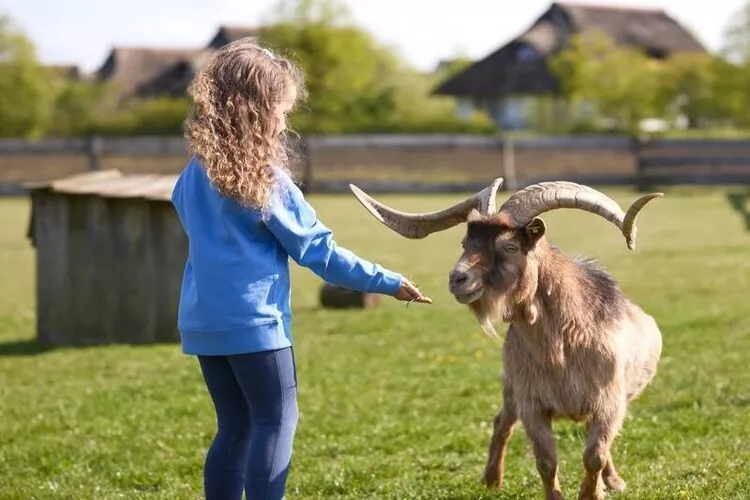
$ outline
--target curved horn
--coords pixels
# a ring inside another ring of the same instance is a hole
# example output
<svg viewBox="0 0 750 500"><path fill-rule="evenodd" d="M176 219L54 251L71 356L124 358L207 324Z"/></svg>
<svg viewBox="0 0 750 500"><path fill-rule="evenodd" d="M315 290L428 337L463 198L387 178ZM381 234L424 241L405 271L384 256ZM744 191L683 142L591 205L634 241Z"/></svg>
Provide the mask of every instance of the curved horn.
<svg viewBox="0 0 750 500"><path fill-rule="evenodd" d="M576 208L600 215L617 226L625 237L627 245L630 250L634 250L637 231L635 224L636 219L639 213L648 202L663 195L663 193L651 193L638 198L625 213L616 202L603 193L592 188L571 182L558 181L534 184L516 192L500 207L500 211L510 215L518 226L526 225L535 217L545 212L560 208Z"/></svg>
<svg viewBox="0 0 750 500"><path fill-rule="evenodd" d="M458 203L442 210L424 213L409 213L396 210L379 202L351 183L350 188L361 204L379 221L397 233L409 239L421 239L432 233L448 229L465 221L469 213L475 209L483 213L491 214L496 212L496 193L503 183L503 178L497 178L486 188Z"/></svg>

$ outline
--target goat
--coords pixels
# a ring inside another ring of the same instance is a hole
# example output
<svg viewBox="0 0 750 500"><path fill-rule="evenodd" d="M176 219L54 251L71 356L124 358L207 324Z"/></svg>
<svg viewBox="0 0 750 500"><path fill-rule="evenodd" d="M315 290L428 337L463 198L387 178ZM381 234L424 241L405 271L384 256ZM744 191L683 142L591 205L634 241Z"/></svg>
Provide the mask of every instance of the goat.
<svg viewBox="0 0 750 500"><path fill-rule="evenodd" d="M634 251L637 231L635 221L643 206L663 193L652 193L638 198L625 213L615 201L593 188L569 182L540 182L516 192L497 210L495 206L496 193L504 179L498 178L482 191L442 211L414 214L397 211L380 203L355 186L349 185L359 201L376 219L403 237L415 239L467 222L467 229L462 244L464 251L448 275L449 289L455 300L470 307L486 333L497 336L492 323L499 321L510 323L504 343L503 404L495 416L483 481L489 487L502 487L506 447L519 420L531 443L547 500L561 500L556 446L551 422L564 418L586 423L588 439L582 457L584 472L579 491L579 499L602 499L606 488L622 491L626 485L615 468L610 449L622 425L628 404L643 392L655 375L662 348L662 336L656 321L624 295L615 279L590 259L570 258L548 241L541 214L557 208L577 208L600 215L620 228L629 249Z"/></svg>

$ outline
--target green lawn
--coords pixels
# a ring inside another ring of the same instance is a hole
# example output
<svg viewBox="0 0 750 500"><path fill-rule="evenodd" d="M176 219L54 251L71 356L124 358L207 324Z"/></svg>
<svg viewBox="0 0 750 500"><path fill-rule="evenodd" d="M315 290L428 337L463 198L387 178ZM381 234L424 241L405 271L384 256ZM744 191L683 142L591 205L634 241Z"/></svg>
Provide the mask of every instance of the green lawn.
<svg viewBox="0 0 750 500"><path fill-rule="evenodd" d="M526 436L520 428L510 443L505 490L488 492L479 483L494 414L501 401L501 345L482 334L470 313L451 300L446 289L446 274L460 250L461 227L418 241L406 241L378 224L349 196L311 197L321 216L337 233L339 243L412 277L435 301L434 306L409 306L386 298L379 309L366 312L326 312L317 308L318 279L306 270L294 268L294 296L301 416L288 495L289 500L328 498L367 499L532 499L543 496ZM730 205L723 190L680 190L650 204L639 219L638 249L630 253L616 229L595 215L565 210L545 216L550 238L570 253L587 253L599 258L620 281L625 291L660 321L664 336L664 354L656 381L634 405L613 451L617 466L629 487L614 499L750 499L750 233L744 216ZM34 347L33 252L25 238L28 206L24 200L0 200L0 499L200 499L203 457L213 433L214 416L195 361L181 354L178 345L151 347L119 346L43 351ZM555 426L561 460L561 478L566 498L576 498L584 436L581 428L563 421ZM455 196L383 197L389 202L405 210L438 208L459 198ZM635 198L635 193L614 190L610 193L623 204Z"/></svg>

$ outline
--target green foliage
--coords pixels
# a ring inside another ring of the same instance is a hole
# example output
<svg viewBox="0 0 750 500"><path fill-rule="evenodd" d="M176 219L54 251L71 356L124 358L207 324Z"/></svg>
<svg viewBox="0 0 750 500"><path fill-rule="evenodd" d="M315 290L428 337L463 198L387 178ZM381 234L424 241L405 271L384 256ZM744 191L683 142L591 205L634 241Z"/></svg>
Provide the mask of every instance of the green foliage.
<svg viewBox="0 0 750 500"><path fill-rule="evenodd" d="M456 102L454 98L438 96L431 96L430 93L442 78L441 74L425 74L404 68L392 78L391 84L395 91L395 113L385 119L384 125L389 130L407 133L421 132L444 133L491 133L495 132L495 127L487 115L477 112L467 121L456 116Z"/></svg>
<svg viewBox="0 0 750 500"><path fill-rule="evenodd" d="M344 4L333 0L287 0L282 3L260 33L261 41L273 47L278 47L299 64L306 74L309 100L292 120L292 126L302 133L328 134L374 132L438 132L487 131L489 122L479 118L465 122L455 116L453 100L429 97L429 85L435 78L431 75L422 75L404 65L394 50L377 42L371 34L354 24Z"/></svg>
<svg viewBox="0 0 750 500"><path fill-rule="evenodd" d="M41 136L50 118L54 93L53 85L44 69L38 63L34 47L8 16L0 16L0 136L26 138L33 139Z"/></svg>
<svg viewBox="0 0 750 500"><path fill-rule="evenodd" d="M292 265L295 340L301 416L297 432L287 497L291 500L335 499L340 500L535 500L544 497L528 439L520 427L511 439L506 460L506 479L503 490L488 490L479 484L495 412L502 403L500 344L483 335L469 309L454 302L445 288L445 275L460 250L461 227L421 240L407 240L388 233L350 196L312 196L311 202L345 247L409 276L436 301L432 306L409 306L384 297L379 309L367 311L322 311L317 304L320 280L307 270ZM663 357L653 384L633 404L612 452L616 467L628 484L626 491L608 498L647 500L738 500L750 497L750 469L748 411L750 404L750 300L750 263L744 217L729 205L724 191L704 189L683 193L671 190L639 218L639 249L629 253L619 232L605 220L576 211L560 209L545 216L552 240L566 253L594 255L620 282L624 291L658 320L664 335ZM0 199L0 394L0 465L3 499L88 500L182 500L202 498L202 465L215 428L215 416L195 359L182 354L177 344L146 346L99 346L43 350L35 343L34 250L24 236L29 214L28 200ZM577 498L586 438L584 425L559 420L554 426L560 464L560 481L566 498ZM383 201L407 211L432 211L460 200L462 193L446 195L388 196ZM614 188L606 192L624 207L635 198L634 193Z"/></svg>
<svg viewBox="0 0 750 500"><path fill-rule="evenodd" d="M344 6L332 1L299 0L298 2L283 2L277 16L262 29L259 36L264 43L286 53L299 64L305 73L309 99L306 106L293 123L300 131L318 133L340 133L347 129L359 129L371 122L384 121L394 110L393 89L384 83L397 66L397 58L387 49L379 45L370 34L352 23Z"/></svg>
<svg viewBox="0 0 750 500"><path fill-rule="evenodd" d="M302 134L328 134L378 132L491 132L495 129L486 117L479 115L468 121L456 117L453 99L430 97L429 86L436 76L420 74L404 64L395 50L381 44L369 33L354 23L344 3L337 0L280 0L259 34L262 42L297 61L305 72L310 97L292 117L290 124ZM36 61L32 43L6 19L0 23L0 135L29 137L81 135L85 134L120 135L181 134L183 122L189 110L189 100L163 97L123 102L118 101L114 92L105 85L67 79L50 72Z"/></svg>
<svg viewBox="0 0 750 500"><path fill-rule="evenodd" d="M127 106L94 122L89 129L90 133L107 136L154 135L180 135L182 131L182 125L190 109L190 102L188 98L177 99L166 97L161 97L129 102Z"/></svg>
<svg viewBox="0 0 750 500"><path fill-rule="evenodd" d="M447 60L442 67L437 71L436 76L438 76L437 82L443 81L456 75L475 62L468 56L462 53L458 53L453 57Z"/></svg>
<svg viewBox="0 0 750 500"><path fill-rule="evenodd" d="M664 63L659 72L659 99L662 109L667 109L674 104L675 110L684 114L691 125L697 125L701 119L721 118L727 110L721 105L722 99L717 99L718 71L719 61L711 55L686 53L684 54L675 54Z"/></svg>
<svg viewBox="0 0 750 500"><path fill-rule="evenodd" d="M80 136L93 130L96 126L96 122L106 115L106 99L108 95L106 87L86 82L63 80L59 82L55 100L53 104L52 117L46 131L47 136Z"/></svg>
<svg viewBox="0 0 750 500"><path fill-rule="evenodd" d="M468 120L456 116L456 99L430 95L433 86L471 64L470 58L458 53L433 74L419 73L404 62L396 50L379 42L372 34L356 24L343 0L279 0L260 32L261 41L297 61L305 72L310 97L292 117L290 125L303 134L392 133L495 133L495 126L486 114L478 111ZM653 61L638 49L616 45L600 31L574 36L569 47L548 60L550 70L560 79L560 96L536 96L530 105L531 119L536 133L636 133L640 120L652 117L671 119L685 115L691 128L705 129L714 128L750 127L750 2L746 2L733 15L725 31L725 44L718 55L676 54L664 61ZM52 73L38 62L32 43L7 16L0 18L0 136L34 138L95 133L108 135L179 134L190 103L185 99L158 98L120 104L107 86L67 79Z"/></svg>
<svg viewBox="0 0 750 500"><path fill-rule="evenodd" d="M637 48L616 45L609 37L598 31L593 31L573 36L568 48L553 56L550 62L551 71L561 80L562 96L573 108L578 108L585 103L590 103L596 114L615 121L615 126L620 130L631 133L637 131L640 122L644 118L661 115L663 110L659 108L659 67ZM592 119L590 114L583 119Z"/></svg>
<svg viewBox="0 0 750 500"><path fill-rule="evenodd" d="M729 127L747 127L750 123L750 37L750 7L746 4L727 27L725 47L720 54L677 53L662 61L651 59L638 49L617 45L603 33L595 32L574 37L569 47L552 57L549 62L550 69L561 81L560 95L568 107L568 116L572 118L568 124L569 131L600 130L602 120L613 120L617 132L636 133L641 120L648 117L659 117L673 119L680 115L686 117L690 128Z"/></svg>
<svg viewBox="0 0 750 500"><path fill-rule="evenodd" d="M721 50L721 54L726 60L739 65L745 65L750 63L750 1L744 1L740 7L730 16L723 33L723 42Z"/></svg>

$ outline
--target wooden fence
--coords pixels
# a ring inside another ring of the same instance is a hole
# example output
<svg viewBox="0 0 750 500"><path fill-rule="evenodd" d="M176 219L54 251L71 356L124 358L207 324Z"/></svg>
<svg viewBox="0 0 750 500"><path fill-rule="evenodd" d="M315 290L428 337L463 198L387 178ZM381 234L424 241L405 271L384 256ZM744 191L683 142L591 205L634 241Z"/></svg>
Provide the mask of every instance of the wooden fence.
<svg viewBox="0 0 750 500"><path fill-rule="evenodd" d="M352 181L373 192L394 192L465 191L484 186L489 179L499 176L506 178L504 189L516 189L533 182L562 179L599 185L631 185L640 186L686 184L750 184L750 140L661 139L645 140L614 136L595 137L563 136L540 137L482 136L437 134L433 135L362 135L309 137L296 142L300 160L297 165L302 186L308 192L345 192ZM20 194L26 182L44 181L86 171L114 168L129 173L178 173L188 157L183 137L90 137L33 141L0 139L0 194Z"/></svg>
<svg viewBox="0 0 750 500"><path fill-rule="evenodd" d="M690 139L646 140L641 139L633 142L636 165L635 183L639 188L646 189L650 186L664 184L750 185L750 140Z"/></svg>

